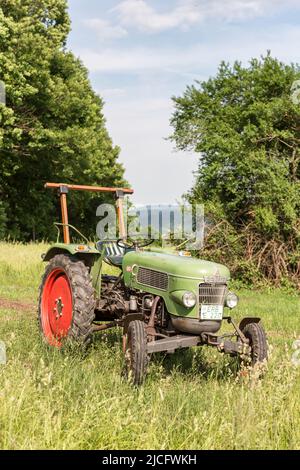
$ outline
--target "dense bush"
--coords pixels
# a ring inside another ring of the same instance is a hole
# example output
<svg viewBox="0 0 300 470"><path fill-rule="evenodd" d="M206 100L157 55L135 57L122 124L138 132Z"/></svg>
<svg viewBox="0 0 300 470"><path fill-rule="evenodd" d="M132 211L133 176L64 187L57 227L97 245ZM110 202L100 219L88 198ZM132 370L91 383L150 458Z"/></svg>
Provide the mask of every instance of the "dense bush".
<svg viewBox="0 0 300 470"><path fill-rule="evenodd" d="M299 66L284 64L268 55L260 60L253 59L247 68L237 62L232 66L222 63L215 78L188 87L182 97L174 98L175 109L171 122L174 128L173 139L178 149L190 149L200 154L198 170L194 186L187 196L190 202L204 203L207 218L214 223L207 229L205 249L201 254L229 264L234 272L249 279L265 278L279 283L284 277L299 281L300 272L300 104L291 99L291 87L299 77Z"/></svg>

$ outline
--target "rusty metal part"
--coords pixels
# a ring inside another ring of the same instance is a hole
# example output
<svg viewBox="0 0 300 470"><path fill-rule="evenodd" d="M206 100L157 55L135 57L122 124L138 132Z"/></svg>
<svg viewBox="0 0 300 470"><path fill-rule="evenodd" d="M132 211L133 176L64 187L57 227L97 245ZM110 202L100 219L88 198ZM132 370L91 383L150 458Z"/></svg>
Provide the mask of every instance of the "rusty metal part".
<svg viewBox="0 0 300 470"><path fill-rule="evenodd" d="M123 205L124 199L124 193L121 191L117 191L116 194L116 204L118 220L119 230L119 236L122 240L126 240L127 235L126 226L125 228L124 213Z"/></svg>
<svg viewBox="0 0 300 470"><path fill-rule="evenodd" d="M178 336L174 336L162 339L156 341L152 341L147 344L147 351L149 354L166 351L167 352L174 352L176 349L192 347L201 344L201 338L198 336L176 335Z"/></svg>
<svg viewBox="0 0 300 470"><path fill-rule="evenodd" d="M126 194L132 194L135 192L131 189L127 188L121 188L103 187L95 186L77 185L61 183L48 183L48 181L45 185L45 188L56 188L65 187L69 189L70 190L87 191L96 192L110 192L117 193L118 191L122 192Z"/></svg>
<svg viewBox="0 0 300 470"><path fill-rule="evenodd" d="M68 222L67 197L68 190L86 191L95 192L106 192L115 193L117 200L117 212L118 216L119 230L121 238L126 239L126 230L124 218L123 205L124 194L133 194L134 190L127 188L117 188L105 187L91 186L77 185L61 183L46 183L44 188L57 188L59 191L61 206L63 229L64 243L70 244L70 236Z"/></svg>
<svg viewBox="0 0 300 470"><path fill-rule="evenodd" d="M155 337L164 338L169 338L169 336L161 333L156 332L155 335Z"/></svg>
<svg viewBox="0 0 300 470"><path fill-rule="evenodd" d="M226 334L222 336L218 336L208 333L203 333L199 336L185 335L176 335L157 340L153 340L148 343L147 350L149 354L160 352L173 352L177 349L203 345L205 344L217 348L219 352L236 356L249 356L251 350L250 346L239 341L232 341L226 338ZM231 335L235 337L235 334Z"/></svg>
<svg viewBox="0 0 300 470"><path fill-rule="evenodd" d="M241 327L238 327L231 317L227 317L227 322L230 324L232 324L238 336L244 344L248 344L249 342L248 340L243 333L240 328Z"/></svg>
<svg viewBox="0 0 300 470"><path fill-rule="evenodd" d="M153 337L154 339L156 334L155 325L155 317L157 309L158 304L160 300L160 296L156 296L154 300L152 305L151 310L149 321L146 328L148 338L151 340Z"/></svg>
<svg viewBox="0 0 300 470"><path fill-rule="evenodd" d="M130 308L129 301L124 300L119 292L115 291L110 293L110 295L103 291L102 298L96 302L96 308L98 311L102 311L103 314L108 313L110 316L120 318L125 313L130 313Z"/></svg>
<svg viewBox="0 0 300 470"><path fill-rule="evenodd" d="M123 354L127 353L126 352L127 346L127 334L124 334L122 338L122 346Z"/></svg>
<svg viewBox="0 0 300 470"><path fill-rule="evenodd" d="M220 330L222 322L219 320L202 320L191 318L179 317L171 314L171 321L173 326L175 330L179 332L184 333L195 335L199 335L204 332L212 333L216 333Z"/></svg>
<svg viewBox="0 0 300 470"><path fill-rule="evenodd" d="M68 215L67 198L68 188L63 187L65 186L60 186L59 189L59 193L61 208L63 231L64 243L69 244L70 244L70 235L68 223Z"/></svg>
<svg viewBox="0 0 300 470"><path fill-rule="evenodd" d="M235 355L248 355L251 349L248 344L240 341L232 341L226 338L229 336L235 336L235 333L231 334L225 334L221 336L217 336L209 333L202 333L201 336L202 344L205 344L209 346L216 347L218 351L226 354Z"/></svg>
<svg viewBox="0 0 300 470"><path fill-rule="evenodd" d="M219 338L219 337L213 334L206 332L207 333L202 333L201 336L200 335L203 344L206 344L210 346L217 347L219 343L218 344Z"/></svg>
<svg viewBox="0 0 300 470"><path fill-rule="evenodd" d="M100 325L95 324L95 326L93 328L93 332L97 332L102 331L118 326L119 322L118 321L114 321L114 322L102 324Z"/></svg>
<svg viewBox="0 0 300 470"><path fill-rule="evenodd" d="M238 355L247 355L250 351L247 350L251 348L246 344L244 344L240 342L236 342L228 340L224 340L219 344L218 348L219 352L224 352L225 354Z"/></svg>
<svg viewBox="0 0 300 470"><path fill-rule="evenodd" d="M115 284L114 282L109 290L110 291L111 291L115 290L118 285L119 285L123 278L123 272L120 273L122 274L120 274L115 282Z"/></svg>

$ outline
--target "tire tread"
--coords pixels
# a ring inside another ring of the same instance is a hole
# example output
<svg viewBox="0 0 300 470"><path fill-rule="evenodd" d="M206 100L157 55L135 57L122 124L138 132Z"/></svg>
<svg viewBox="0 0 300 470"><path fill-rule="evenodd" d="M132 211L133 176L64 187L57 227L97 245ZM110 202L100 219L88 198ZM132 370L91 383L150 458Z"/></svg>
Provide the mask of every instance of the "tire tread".
<svg viewBox="0 0 300 470"><path fill-rule="evenodd" d="M53 257L48 264L43 275L39 289L38 316L39 329L43 335L41 316L41 305L43 289L47 278L52 270L58 267L64 269L69 279L72 292L73 304L73 315L71 327L66 338L74 342L78 342L82 344L88 344L91 340L93 329L93 322L95 318L95 301L94 290L88 268L82 261L70 255L64 254L60 254Z"/></svg>

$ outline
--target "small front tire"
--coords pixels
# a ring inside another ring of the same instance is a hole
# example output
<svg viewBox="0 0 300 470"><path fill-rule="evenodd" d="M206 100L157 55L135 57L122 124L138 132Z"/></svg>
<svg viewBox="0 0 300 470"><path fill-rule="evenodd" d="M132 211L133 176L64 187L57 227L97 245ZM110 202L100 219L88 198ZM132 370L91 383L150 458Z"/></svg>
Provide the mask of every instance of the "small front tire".
<svg viewBox="0 0 300 470"><path fill-rule="evenodd" d="M125 352L126 374L129 380L133 385L138 386L142 384L145 378L148 363L147 344L147 335L145 325L145 323L139 320L134 320L129 325L125 340Z"/></svg>
<svg viewBox="0 0 300 470"><path fill-rule="evenodd" d="M262 363L266 361L268 357L268 351L267 340L265 332L261 324L259 323L249 323L241 330L245 336L249 341L249 345L251 348L251 357L250 355L251 363L251 367L259 363Z"/></svg>

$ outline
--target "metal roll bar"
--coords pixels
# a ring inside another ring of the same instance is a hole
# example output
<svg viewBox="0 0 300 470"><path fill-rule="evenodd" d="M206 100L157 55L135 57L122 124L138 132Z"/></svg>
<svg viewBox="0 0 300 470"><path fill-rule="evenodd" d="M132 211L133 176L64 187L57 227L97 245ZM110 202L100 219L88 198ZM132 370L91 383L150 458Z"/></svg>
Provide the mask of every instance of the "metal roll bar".
<svg viewBox="0 0 300 470"><path fill-rule="evenodd" d="M126 229L124 219L123 206L124 194L132 194L135 192L131 189L127 188L119 188L105 187L93 186L79 185L60 183L46 183L44 188L53 189L58 189L58 193L60 198L64 243L70 244L70 236L68 218L67 195L70 190L83 191L98 192L115 193L117 210L118 219L119 225L119 230L120 238L126 238Z"/></svg>

